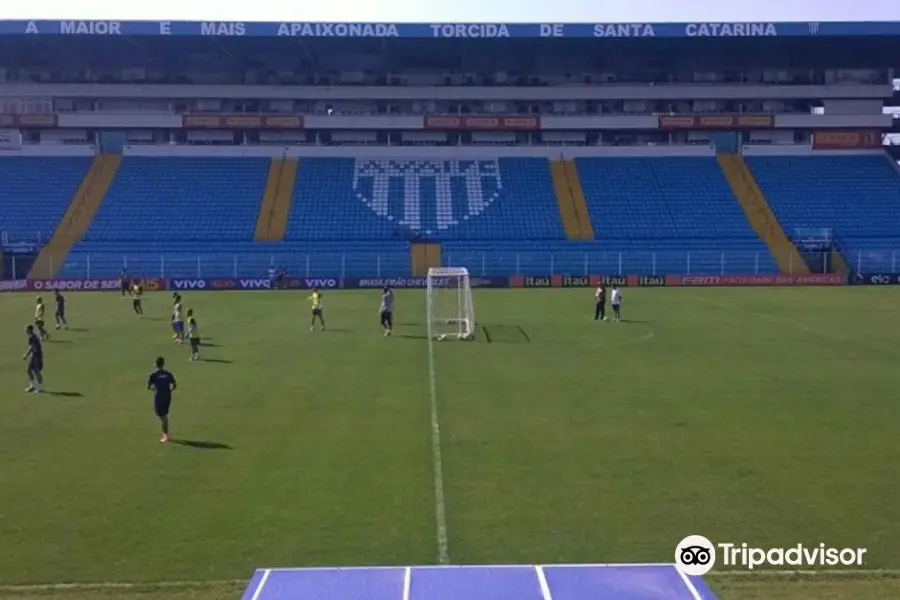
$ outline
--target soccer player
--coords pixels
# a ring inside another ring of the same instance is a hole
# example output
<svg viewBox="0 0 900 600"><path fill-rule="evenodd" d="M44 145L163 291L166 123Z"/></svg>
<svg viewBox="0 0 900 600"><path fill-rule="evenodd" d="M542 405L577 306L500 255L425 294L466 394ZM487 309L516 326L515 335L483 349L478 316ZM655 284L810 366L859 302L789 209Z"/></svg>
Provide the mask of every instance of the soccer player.
<svg viewBox="0 0 900 600"><path fill-rule="evenodd" d="M133 306L133 310L137 315L142 316L143 314L142 303L142 299L143 289L141 283L137 280L131 289L131 293Z"/></svg>
<svg viewBox="0 0 900 600"><path fill-rule="evenodd" d="M182 306L180 300L180 296L177 296L177 300L173 308L172 322L173 336L175 343L181 344L184 340L184 322L182 314Z"/></svg>
<svg viewBox="0 0 900 600"><path fill-rule="evenodd" d="M46 331L44 318L45 314L45 306L41 297L39 296L36 300L36 304L34 318L34 324L37 328L39 332L41 340L49 340L50 336Z"/></svg>
<svg viewBox="0 0 900 600"><path fill-rule="evenodd" d="M30 325L26 327L26 333L28 341L28 349L22 360L29 360L27 370L30 384L25 391L31 393L39 393L43 392L43 379L42 375L43 365L43 356L41 340L34 332L34 327Z"/></svg>
<svg viewBox="0 0 900 600"><path fill-rule="evenodd" d="M617 322L621 321L620 316L621 304L622 296L621 292L617 286L613 286L611 294L611 303L614 314L614 321Z"/></svg>
<svg viewBox="0 0 900 600"><path fill-rule="evenodd" d="M601 282L595 290L595 313L594 320L600 320L605 321L607 320L605 315L606 309L606 290L602 282Z"/></svg>
<svg viewBox="0 0 900 600"><path fill-rule="evenodd" d="M129 277L127 273L126 269L123 268L118 277L121 291L122 298L125 298L128 293L130 288L130 284Z"/></svg>
<svg viewBox="0 0 900 600"><path fill-rule="evenodd" d="M58 290L54 290L54 298L56 306L55 315L55 327L58 331L60 328L68 330L68 324L65 315L65 298Z"/></svg>
<svg viewBox="0 0 900 600"><path fill-rule="evenodd" d="M393 293L390 287L385 286L382 291L380 309L380 319L381 325L384 330L384 336L387 337L392 335L392 331L393 321L392 317L393 309Z"/></svg>
<svg viewBox="0 0 900 600"><path fill-rule="evenodd" d="M316 320L320 321L321 329L324 331L326 327L323 314L323 309L322 294L315 288L313 288L311 296L307 298L312 301L312 313L310 325L310 332L314 331Z"/></svg>
<svg viewBox="0 0 900 600"><path fill-rule="evenodd" d="M158 357L155 362L156 367L156 371L150 374L147 385L147 391L154 391L155 408L155 412L161 423L162 433L160 442L169 442L169 421L168 417L172 398L172 392L176 389L177 385L175 378L171 373L164 369L165 361L163 357Z"/></svg>
<svg viewBox="0 0 900 600"><path fill-rule="evenodd" d="M191 354L190 361L195 361L199 360L199 350L201 341L198 324L196 320L192 309L187 309L187 320L188 330L187 334L190 342L191 350Z"/></svg>

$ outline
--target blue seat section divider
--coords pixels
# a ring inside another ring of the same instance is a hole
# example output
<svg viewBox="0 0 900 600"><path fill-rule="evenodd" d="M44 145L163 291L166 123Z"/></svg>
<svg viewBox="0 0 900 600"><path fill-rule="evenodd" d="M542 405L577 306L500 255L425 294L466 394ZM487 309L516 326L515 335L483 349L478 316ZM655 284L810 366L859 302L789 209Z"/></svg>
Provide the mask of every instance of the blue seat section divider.
<svg viewBox="0 0 900 600"><path fill-rule="evenodd" d="M0 162L0 233L5 233L10 243L25 241L31 243L47 241L52 235L74 197L92 162L91 157L1 157Z"/></svg>
<svg viewBox="0 0 900 600"><path fill-rule="evenodd" d="M867 272L893 272L900 266L900 180L896 166L880 155L846 155L840 156L766 157L748 157L746 161L785 231L801 228L830 228L839 239L849 267Z"/></svg>

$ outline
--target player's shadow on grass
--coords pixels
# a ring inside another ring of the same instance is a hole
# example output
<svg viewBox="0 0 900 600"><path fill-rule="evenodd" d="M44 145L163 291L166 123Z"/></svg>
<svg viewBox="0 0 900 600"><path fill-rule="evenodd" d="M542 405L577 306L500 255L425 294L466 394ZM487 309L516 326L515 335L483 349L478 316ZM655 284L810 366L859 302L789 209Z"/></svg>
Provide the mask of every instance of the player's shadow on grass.
<svg viewBox="0 0 900 600"><path fill-rule="evenodd" d="M476 339L484 341L488 343L499 343L526 344L531 343L531 338L527 331L521 327L516 325L511 325L481 324L476 327L480 332L476 335Z"/></svg>
<svg viewBox="0 0 900 600"><path fill-rule="evenodd" d="M198 449L211 450L233 450L234 448L230 445L217 442L196 440L174 439L170 442L177 445Z"/></svg>
<svg viewBox="0 0 900 600"><path fill-rule="evenodd" d="M203 347L219 348L223 346L222 345L214 343L204 342L202 342L201 345Z"/></svg>
<svg viewBox="0 0 900 600"><path fill-rule="evenodd" d="M83 394L79 392L57 391L47 391L46 394L50 396L59 397L75 398L79 398L83 397Z"/></svg>
<svg viewBox="0 0 900 600"><path fill-rule="evenodd" d="M233 361L225 359L211 358L201 358L201 361L204 362L219 364L232 364Z"/></svg>
<svg viewBox="0 0 900 600"><path fill-rule="evenodd" d="M620 323L637 324L644 324L652 322L653 321L634 319L621 319Z"/></svg>
<svg viewBox="0 0 900 600"><path fill-rule="evenodd" d="M427 334L402 333L400 334L393 334L393 338L394 337L405 339L420 340L427 340L428 338Z"/></svg>
<svg viewBox="0 0 900 600"><path fill-rule="evenodd" d="M163 317L144 317L144 320L158 322L166 321L170 321L171 320Z"/></svg>

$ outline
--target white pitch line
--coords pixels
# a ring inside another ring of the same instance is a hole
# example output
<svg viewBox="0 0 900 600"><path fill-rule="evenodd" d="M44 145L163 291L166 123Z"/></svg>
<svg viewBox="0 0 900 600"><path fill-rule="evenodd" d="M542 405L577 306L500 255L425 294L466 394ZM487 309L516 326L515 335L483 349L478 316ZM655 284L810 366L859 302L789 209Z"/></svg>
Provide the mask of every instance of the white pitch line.
<svg viewBox="0 0 900 600"><path fill-rule="evenodd" d="M675 566L674 568L684 583L693 600L703 600L701 595L693 583L690 579L682 570Z"/></svg>
<svg viewBox="0 0 900 600"><path fill-rule="evenodd" d="M443 472L443 467L437 397L433 338L431 328L431 321L429 317L428 328L428 360L432 449L435 502L436 531L438 550L438 562L442 565L449 564L448 536L447 532Z"/></svg>
<svg viewBox="0 0 900 600"><path fill-rule="evenodd" d="M552 600L552 595L542 566L536 564L535 569L543 600Z"/></svg>
<svg viewBox="0 0 900 600"><path fill-rule="evenodd" d="M271 573L271 570L267 569L264 572L259 584L250 600L258 600Z"/></svg>
<svg viewBox="0 0 900 600"><path fill-rule="evenodd" d="M409 600L410 596L411 582L411 567L406 567L404 574L403 586L402 595L402 600Z"/></svg>

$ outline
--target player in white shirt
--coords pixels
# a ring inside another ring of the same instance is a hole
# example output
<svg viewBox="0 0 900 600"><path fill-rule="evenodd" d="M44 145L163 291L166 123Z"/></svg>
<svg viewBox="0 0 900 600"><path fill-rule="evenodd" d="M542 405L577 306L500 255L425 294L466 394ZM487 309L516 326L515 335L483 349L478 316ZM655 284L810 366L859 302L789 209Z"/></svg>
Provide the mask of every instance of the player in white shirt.
<svg viewBox="0 0 900 600"><path fill-rule="evenodd" d="M611 293L611 303L614 314L614 321L619 323L620 319L620 315L621 303L622 296L621 292L617 286L613 286Z"/></svg>

